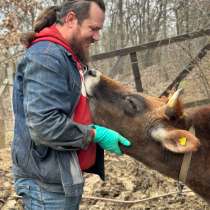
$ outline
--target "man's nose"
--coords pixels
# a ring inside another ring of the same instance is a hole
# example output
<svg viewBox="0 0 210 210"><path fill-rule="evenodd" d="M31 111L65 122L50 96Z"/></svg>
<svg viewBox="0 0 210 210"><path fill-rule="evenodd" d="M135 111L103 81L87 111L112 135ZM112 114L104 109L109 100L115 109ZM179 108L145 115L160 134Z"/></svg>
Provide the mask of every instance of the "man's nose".
<svg viewBox="0 0 210 210"><path fill-rule="evenodd" d="M93 37L94 41L98 41L100 37L99 31L95 31L93 35Z"/></svg>

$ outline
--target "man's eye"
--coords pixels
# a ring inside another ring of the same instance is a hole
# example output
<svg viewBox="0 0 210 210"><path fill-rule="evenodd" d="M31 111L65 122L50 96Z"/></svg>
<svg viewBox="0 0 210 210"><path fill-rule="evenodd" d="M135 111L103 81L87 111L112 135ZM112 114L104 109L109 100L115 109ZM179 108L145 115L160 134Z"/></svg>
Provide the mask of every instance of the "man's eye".
<svg viewBox="0 0 210 210"><path fill-rule="evenodd" d="M92 29L90 30L95 32L100 30L97 28L90 28Z"/></svg>

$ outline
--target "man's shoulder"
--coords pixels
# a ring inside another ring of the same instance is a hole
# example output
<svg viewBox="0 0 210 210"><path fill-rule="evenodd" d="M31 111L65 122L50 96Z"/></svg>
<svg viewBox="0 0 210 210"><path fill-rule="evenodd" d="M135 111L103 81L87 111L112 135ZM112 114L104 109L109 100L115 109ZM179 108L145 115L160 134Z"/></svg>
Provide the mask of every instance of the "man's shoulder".
<svg viewBox="0 0 210 210"><path fill-rule="evenodd" d="M45 54L62 55L63 53L68 54L68 51L63 47L57 44L50 41L41 41L36 43L35 43L28 49L28 53L35 54Z"/></svg>
<svg viewBox="0 0 210 210"><path fill-rule="evenodd" d="M41 41L32 45L27 51L25 55L26 57L39 63L53 65L57 66L58 65L62 65L62 68L65 68L65 65L68 69L71 62L73 66L73 61L70 54L64 47L52 42L48 41Z"/></svg>

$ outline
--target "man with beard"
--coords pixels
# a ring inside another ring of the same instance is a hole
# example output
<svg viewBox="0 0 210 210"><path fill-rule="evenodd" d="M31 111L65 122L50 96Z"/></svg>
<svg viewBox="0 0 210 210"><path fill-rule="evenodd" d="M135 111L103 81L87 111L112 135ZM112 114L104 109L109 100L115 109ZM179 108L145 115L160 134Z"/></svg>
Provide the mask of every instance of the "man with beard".
<svg viewBox="0 0 210 210"><path fill-rule="evenodd" d="M55 6L45 10L42 15L38 18L34 28L34 32L27 33L22 37L22 41L27 48L26 52L19 64L17 70L14 84L13 103L15 118L15 125L14 138L12 146L13 171L15 182L15 187L17 194L23 197L25 209L48 209L52 210L69 209L78 209L81 198L84 183L82 171L94 173L98 174L103 180L104 176L104 166L103 151L105 150L121 155L122 153L119 147L119 143L129 147L130 142L115 131L96 125L92 125L91 115L84 87L83 70L87 63L90 45L99 39L99 32L103 27L105 8L103 0L78 0L76 1L68 1L59 7Z"/></svg>

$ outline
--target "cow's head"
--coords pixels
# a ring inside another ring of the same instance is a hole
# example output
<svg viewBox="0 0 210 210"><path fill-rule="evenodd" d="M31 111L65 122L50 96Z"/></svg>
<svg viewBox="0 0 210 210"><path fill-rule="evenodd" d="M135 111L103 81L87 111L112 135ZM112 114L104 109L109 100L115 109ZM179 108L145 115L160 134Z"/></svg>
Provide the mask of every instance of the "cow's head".
<svg viewBox="0 0 210 210"><path fill-rule="evenodd" d="M162 99L141 94L134 91L128 87L103 75L99 71L89 70L85 76L85 83L86 89L89 99L94 122L113 129L119 132L130 140L137 151L140 150L149 144L157 144L157 142L161 143L164 148L176 153L183 153L197 150L199 146L199 141L195 136L185 129L189 128L191 122L187 122L183 112L179 97L181 90L179 90L172 95L169 99Z"/></svg>

